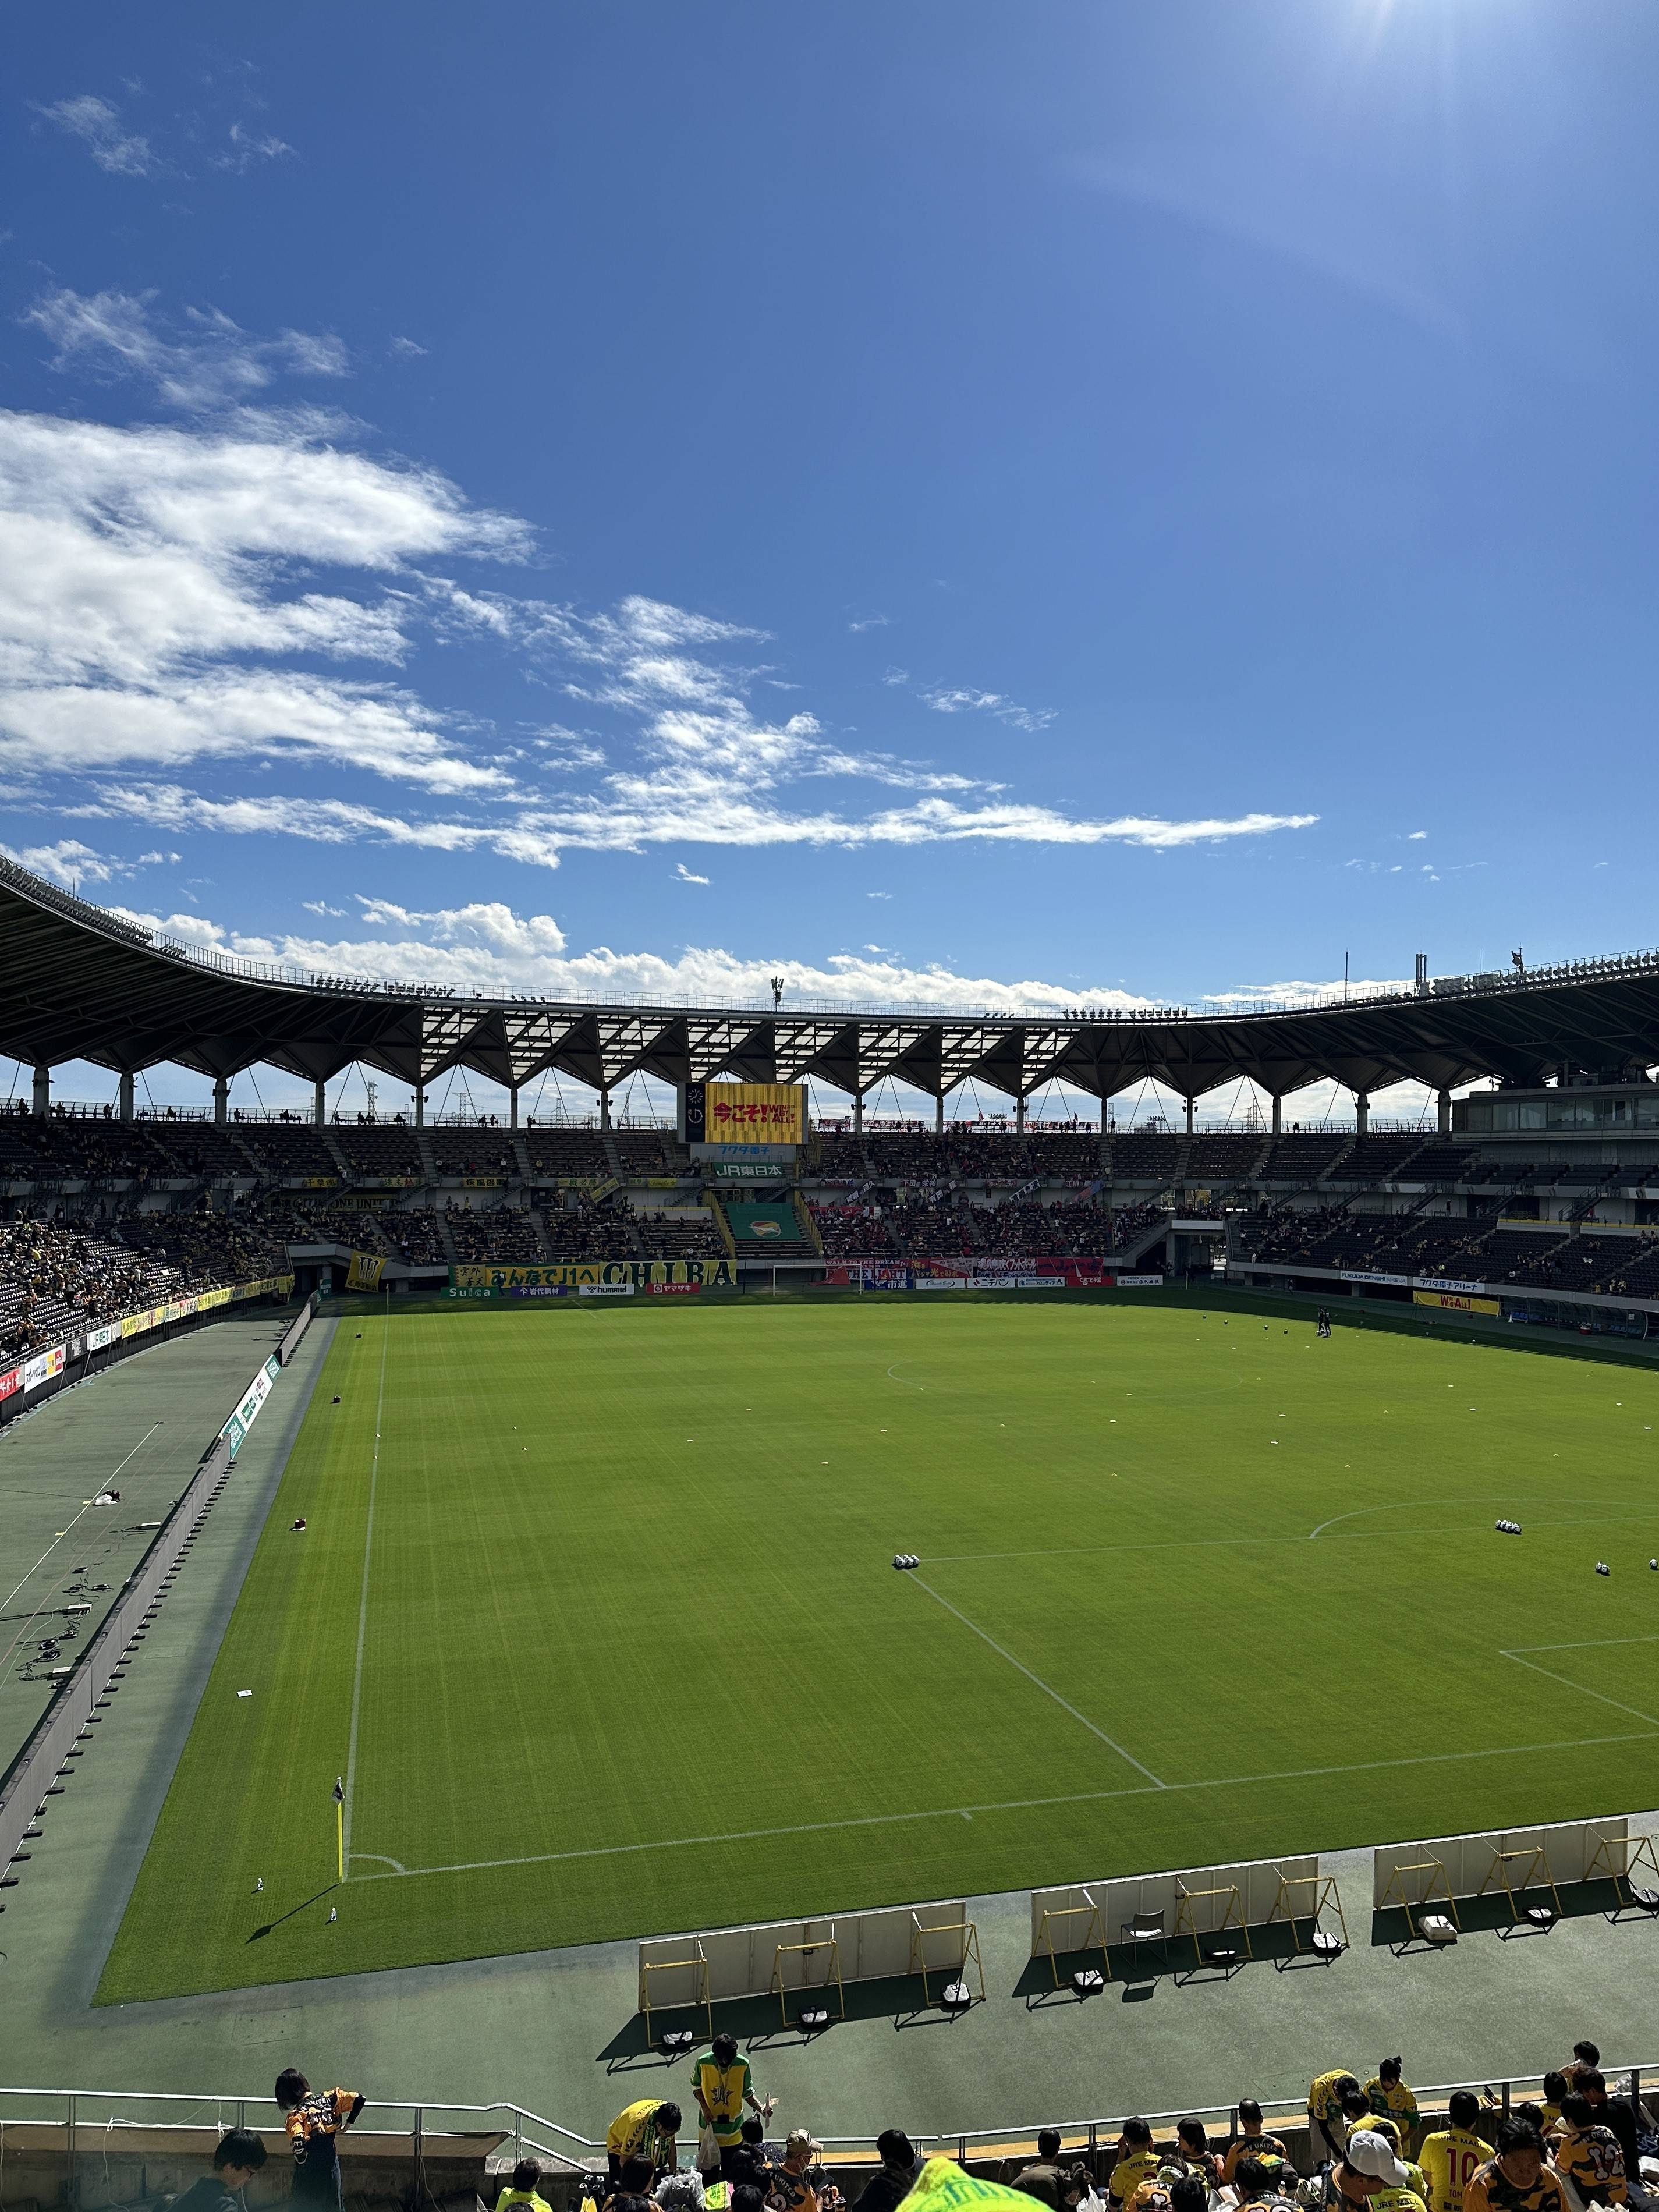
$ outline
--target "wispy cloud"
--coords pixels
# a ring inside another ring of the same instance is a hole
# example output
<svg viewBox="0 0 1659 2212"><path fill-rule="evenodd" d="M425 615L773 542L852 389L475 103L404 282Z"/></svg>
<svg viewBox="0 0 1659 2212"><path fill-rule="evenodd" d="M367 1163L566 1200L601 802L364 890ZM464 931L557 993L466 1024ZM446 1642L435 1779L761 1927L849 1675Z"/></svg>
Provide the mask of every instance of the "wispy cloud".
<svg viewBox="0 0 1659 2212"><path fill-rule="evenodd" d="M939 713L983 712L1010 726L1034 734L1047 727L1055 718L1054 710L1026 708L1002 694L989 691L939 687L924 690L921 695L927 706Z"/></svg>
<svg viewBox="0 0 1659 2212"><path fill-rule="evenodd" d="M850 620L847 626L850 634L860 634L876 629L890 626L890 617L883 614L876 614Z"/></svg>
<svg viewBox="0 0 1659 2212"><path fill-rule="evenodd" d="M708 876L690 872L683 862L677 864L677 878L686 884L706 886L709 884L710 879Z"/></svg>
<svg viewBox="0 0 1659 2212"><path fill-rule="evenodd" d="M228 152L209 156L211 167L243 174L260 163L295 155L295 148L274 134L256 132L234 121L227 131Z"/></svg>
<svg viewBox="0 0 1659 2212"><path fill-rule="evenodd" d="M107 290L90 296L64 288L46 295L27 311L23 321L43 331L56 349L53 366L61 370L73 367L109 375L131 375L149 382L167 405L194 412L246 401L283 374L337 379L349 373L349 359L343 343L333 336L285 330L269 338L256 337L217 310L191 310L172 325L161 325L153 313L153 297Z"/></svg>
<svg viewBox="0 0 1659 2212"><path fill-rule="evenodd" d="M0 413L0 770L21 796L71 819L491 854L550 868L566 849L638 853L654 846L901 848L954 842L1137 846L1164 850L1304 829L1312 811L1103 812L1022 802L1012 787L930 761L854 745L808 709L767 706L778 676L764 633L738 618L633 594L599 610L499 587L525 573L534 543L519 519L474 507L441 475L374 458L302 418L249 409L240 397L283 371L343 368L337 342L289 331L260 341L214 314L166 327L132 295L54 293L33 311L69 372L109 362L145 376L172 404L219 410L187 427L118 427L64 416ZM416 650L432 644L514 659L528 683L580 703L580 727L554 719L496 726L429 704L407 677ZM981 712L1034 731L1048 718L996 693L938 690L922 696L941 714ZM252 769L304 769L303 789L251 783ZM403 787L398 803L382 801L364 777Z"/></svg>
<svg viewBox="0 0 1659 2212"><path fill-rule="evenodd" d="M389 342L388 351L395 356L402 358L422 358L428 356L428 349L407 336L396 335Z"/></svg>
<svg viewBox="0 0 1659 2212"><path fill-rule="evenodd" d="M108 173L138 177L153 173L159 165L147 137L125 130L118 107L99 95L86 94L35 106L37 112L85 147L92 160Z"/></svg>

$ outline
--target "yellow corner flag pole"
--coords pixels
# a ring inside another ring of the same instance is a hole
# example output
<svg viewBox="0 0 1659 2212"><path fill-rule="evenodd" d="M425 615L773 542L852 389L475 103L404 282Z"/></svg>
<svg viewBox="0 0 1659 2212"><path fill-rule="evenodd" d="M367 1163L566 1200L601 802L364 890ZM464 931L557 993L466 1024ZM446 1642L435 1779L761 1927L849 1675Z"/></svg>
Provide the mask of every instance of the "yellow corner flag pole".
<svg viewBox="0 0 1659 2212"><path fill-rule="evenodd" d="M337 1872L338 1880L343 1882L344 1879L343 1818L344 1793L343 1778L337 1778L333 1793L337 1819Z"/></svg>

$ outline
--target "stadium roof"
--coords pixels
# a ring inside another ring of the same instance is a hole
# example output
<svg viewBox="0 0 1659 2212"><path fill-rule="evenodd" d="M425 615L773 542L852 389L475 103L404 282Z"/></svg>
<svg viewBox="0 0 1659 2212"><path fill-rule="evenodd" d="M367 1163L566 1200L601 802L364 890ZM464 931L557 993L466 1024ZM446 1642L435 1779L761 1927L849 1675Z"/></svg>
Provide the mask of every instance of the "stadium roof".
<svg viewBox="0 0 1659 2212"><path fill-rule="evenodd" d="M1325 1079L1367 1094L1412 1079L1439 1090L1486 1078L1534 1085L1566 1066L1610 1078L1659 1064L1659 952L1506 975L1439 980L1419 990L1276 1009L1197 1015L1182 1009L1117 1012L1055 1008L981 1013L933 1008L699 1006L565 1001L453 992L301 973L228 958L150 933L0 860L0 1053L34 1066L83 1059L125 1073L172 1061L216 1078L268 1062L316 1082L360 1062L414 1085L459 1066L510 1085L553 1069L599 1090L641 1072L672 1083L721 1076L751 1081L816 1079L853 1094L891 1077L934 1096L966 1079L1020 1097L1053 1079L1107 1098L1150 1079L1189 1097L1245 1076L1279 1096Z"/></svg>

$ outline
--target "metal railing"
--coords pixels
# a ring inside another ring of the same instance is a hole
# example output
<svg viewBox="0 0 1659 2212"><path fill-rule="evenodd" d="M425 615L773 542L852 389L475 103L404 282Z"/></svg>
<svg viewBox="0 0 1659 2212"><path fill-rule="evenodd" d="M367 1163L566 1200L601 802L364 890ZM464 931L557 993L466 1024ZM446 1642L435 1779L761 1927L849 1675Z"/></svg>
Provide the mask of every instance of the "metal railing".
<svg viewBox="0 0 1659 2212"><path fill-rule="evenodd" d="M64 2126L72 2141L102 2138L106 2144L120 2130L197 2130L250 2125L276 2132L283 2123L273 2100L261 2095L0 2087L0 2130L19 2124ZM605 2144L507 2100L475 2104L374 2099L366 2106L362 2124L365 2134L407 2134L416 2151L440 2137L481 2131L455 2121L497 2124L517 2157L529 2152L575 2172L605 2162ZM1067 2148L1097 2152L1115 2148L1126 2113L1066 2122L1045 2117L1030 2122L948 2130L908 2128L911 2142L923 2155L938 2151L963 2160L1027 2153L1040 2127L1057 2126ZM1522 2072L1418 2088L1415 2093L1425 2117L1439 2112L1455 2091L1470 2089L1501 2110L1541 2096L1542 2074ZM1230 2141L1239 2133L1237 2105L1188 2105L1138 2113L1157 2130L1172 2130L1183 2117L1201 2118L1214 2135ZM1637 2100L1659 2080L1659 2067L1644 2063L1605 2068L1610 2087ZM1260 2099L1267 2129L1302 2124L1308 2108L1305 2094ZM826 2151L846 2161L877 2161L874 2134L819 2136ZM389 2130L382 2123L393 2114L407 2116L401 2125ZM882 2125L901 2124L902 2115L887 2112ZM149 2108L166 2108L159 2119Z"/></svg>

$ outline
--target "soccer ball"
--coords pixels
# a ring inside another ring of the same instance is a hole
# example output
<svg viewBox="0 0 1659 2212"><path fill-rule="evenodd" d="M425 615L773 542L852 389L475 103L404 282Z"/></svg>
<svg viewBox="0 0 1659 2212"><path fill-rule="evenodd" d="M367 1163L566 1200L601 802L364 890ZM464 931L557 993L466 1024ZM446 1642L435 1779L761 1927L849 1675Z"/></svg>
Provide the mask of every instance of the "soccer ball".
<svg viewBox="0 0 1659 2212"><path fill-rule="evenodd" d="M895 1554L892 1564L894 1568L898 1571L906 1571L916 1568L920 1564L918 1555L903 1553Z"/></svg>
<svg viewBox="0 0 1659 2212"><path fill-rule="evenodd" d="M1609 1577L1611 1572L1610 1566L1606 1563L1597 1562L1595 1571L1597 1575L1602 1577Z"/></svg>

